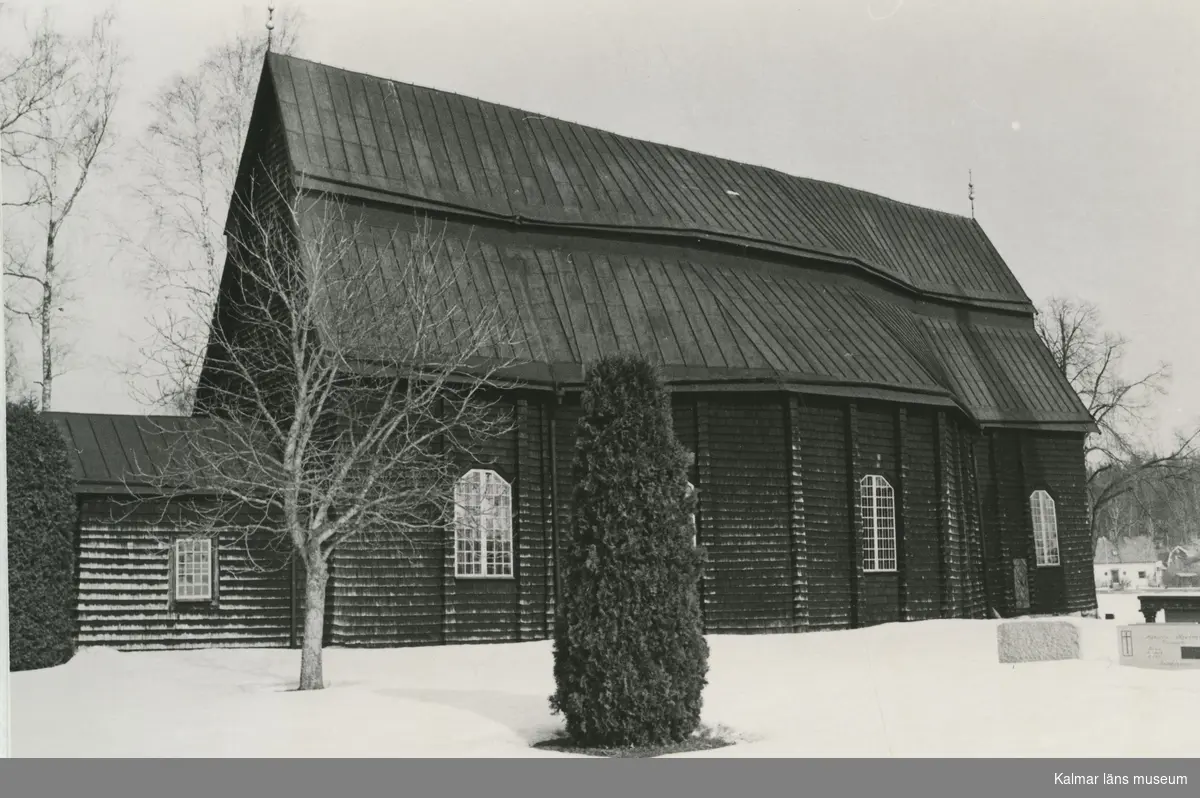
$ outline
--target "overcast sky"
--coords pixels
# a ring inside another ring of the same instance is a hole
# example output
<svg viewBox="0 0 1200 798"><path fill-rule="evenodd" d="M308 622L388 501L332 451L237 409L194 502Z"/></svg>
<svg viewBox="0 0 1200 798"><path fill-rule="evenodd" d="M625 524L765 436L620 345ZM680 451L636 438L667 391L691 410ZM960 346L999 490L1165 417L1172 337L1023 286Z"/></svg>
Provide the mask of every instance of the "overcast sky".
<svg viewBox="0 0 1200 798"><path fill-rule="evenodd" d="M1195 311L1200 280L1200 4L1194 0L760 0L474 0L306 0L275 5L302 9L305 19L297 55L345 68L478 97L639 137L878 192L901 201L967 214L967 169L974 170L977 217L1032 299L1068 294L1096 302L1109 326L1134 340L1128 368L1146 371L1159 359L1173 363L1171 395L1159 404L1162 433L1200 417L1200 315ZM113 362L132 358L131 337L144 336L146 304L117 256L97 243L100 212L122 213L114 198L123 177L120 162L89 190L82 217L68 230L70 251L93 263L71 308L75 371L56 382L54 409L130 412L139 408ZM246 26L262 26L267 2L118 0L119 30L128 58L119 132L134 136L145 123L141 105L169 75L194 67L206 49ZM74 17L103 7L92 0L75 0L60 6Z"/></svg>

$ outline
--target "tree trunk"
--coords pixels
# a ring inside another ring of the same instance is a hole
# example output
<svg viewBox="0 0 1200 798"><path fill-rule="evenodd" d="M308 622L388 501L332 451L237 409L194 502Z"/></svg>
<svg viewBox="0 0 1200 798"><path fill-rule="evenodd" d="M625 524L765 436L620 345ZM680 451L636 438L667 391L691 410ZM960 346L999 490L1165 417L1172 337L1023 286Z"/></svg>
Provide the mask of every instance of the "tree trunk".
<svg viewBox="0 0 1200 798"><path fill-rule="evenodd" d="M52 333L54 298L53 282L54 276L54 257L55 235L53 221L51 221L50 230L47 235L44 271L43 293L40 305L40 340L42 361L41 398L41 411L51 410L53 370Z"/></svg>
<svg viewBox="0 0 1200 798"><path fill-rule="evenodd" d="M328 577L327 564L318 554L309 558L306 569L305 608L305 616L302 645L302 658L299 690L316 690L324 688L323 673L323 640L325 605L325 594Z"/></svg>

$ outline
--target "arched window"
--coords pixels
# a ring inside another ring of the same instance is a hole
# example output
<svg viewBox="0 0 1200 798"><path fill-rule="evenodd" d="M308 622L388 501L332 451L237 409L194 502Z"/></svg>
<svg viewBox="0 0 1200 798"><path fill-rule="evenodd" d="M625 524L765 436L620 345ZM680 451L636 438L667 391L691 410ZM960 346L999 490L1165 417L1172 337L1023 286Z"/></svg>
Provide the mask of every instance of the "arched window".
<svg viewBox="0 0 1200 798"><path fill-rule="evenodd" d="M865 475L860 482L860 507L863 535L863 570L870 572L895 571L897 567L895 503L893 488L884 477L877 475Z"/></svg>
<svg viewBox="0 0 1200 798"><path fill-rule="evenodd" d="M455 484L455 501L456 577L512 577L513 570L511 485L493 470L473 469L464 474Z"/></svg>
<svg viewBox="0 0 1200 798"><path fill-rule="evenodd" d="M689 515L689 520L691 528L692 540L693 548L698 544L696 521L696 517L694 513ZM686 490L686 496L690 497L695 494L695 486L688 480Z"/></svg>
<svg viewBox="0 0 1200 798"><path fill-rule="evenodd" d="M1036 561L1038 566L1058 566L1060 563L1055 502L1046 490L1038 489L1031 494L1030 500L1032 523L1035 545Z"/></svg>

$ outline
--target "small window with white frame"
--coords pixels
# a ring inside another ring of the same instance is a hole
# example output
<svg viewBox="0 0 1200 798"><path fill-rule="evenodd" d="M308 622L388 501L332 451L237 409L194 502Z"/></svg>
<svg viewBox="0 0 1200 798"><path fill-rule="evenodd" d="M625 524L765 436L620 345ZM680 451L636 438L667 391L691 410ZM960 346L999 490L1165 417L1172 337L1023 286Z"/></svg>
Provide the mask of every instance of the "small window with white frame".
<svg viewBox="0 0 1200 798"><path fill-rule="evenodd" d="M863 571L868 572L895 572L897 568L896 524L894 489L882 475L867 474L860 481L860 511L863 539Z"/></svg>
<svg viewBox="0 0 1200 798"><path fill-rule="evenodd" d="M1060 562L1055 501L1046 490L1038 489L1031 494L1030 502L1036 559L1038 567L1060 566Z"/></svg>
<svg viewBox="0 0 1200 798"><path fill-rule="evenodd" d="M173 597L176 602L205 602L213 600L213 542L209 537L177 539L173 546Z"/></svg>
<svg viewBox="0 0 1200 798"><path fill-rule="evenodd" d="M471 469L456 482L454 496L455 556L455 572L457 577L500 578L511 578L513 573L512 492L510 484L493 470Z"/></svg>

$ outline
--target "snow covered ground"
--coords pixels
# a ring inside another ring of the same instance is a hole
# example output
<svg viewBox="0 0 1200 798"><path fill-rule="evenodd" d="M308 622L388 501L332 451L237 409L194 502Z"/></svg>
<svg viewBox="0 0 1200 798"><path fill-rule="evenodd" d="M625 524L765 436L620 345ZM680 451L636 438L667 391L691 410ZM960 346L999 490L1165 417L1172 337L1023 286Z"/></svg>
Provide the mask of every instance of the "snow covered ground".
<svg viewBox="0 0 1200 798"><path fill-rule="evenodd" d="M1102 594L1100 614L1114 613L1116 621L1082 619L1083 660L1001 666L997 661L995 622L932 621L839 632L760 636L712 636L710 683L705 693L704 722L729 728L741 742L734 746L685 756L1194 756L1200 745L1195 708L1200 705L1200 672L1147 670L1116 665L1116 623L1141 621L1134 594ZM92 648L58 668L12 674L12 736L15 756L109 757L212 756L218 757L405 756L458 757L563 756L528 747L561 728L561 719L550 715L546 699L553 689L550 642L376 650L326 650L327 690L314 693L294 693L300 653L286 650L210 650L132 654Z"/></svg>

